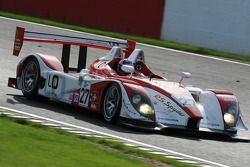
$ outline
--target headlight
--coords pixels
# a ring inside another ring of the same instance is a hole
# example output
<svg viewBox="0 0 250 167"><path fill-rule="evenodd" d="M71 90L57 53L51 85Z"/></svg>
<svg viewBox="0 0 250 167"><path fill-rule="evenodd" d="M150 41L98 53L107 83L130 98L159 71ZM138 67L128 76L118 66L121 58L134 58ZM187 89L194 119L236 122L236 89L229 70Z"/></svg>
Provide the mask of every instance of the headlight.
<svg viewBox="0 0 250 167"><path fill-rule="evenodd" d="M145 115L150 115L154 114L154 111L150 105L146 104L141 104L139 108L139 112Z"/></svg>
<svg viewBox="0 0 250 167"><path fill-rule="evenodd" d="M225 123L229 126L234 126L236 121L236 119L238 116L238 106L236 104L233 104L229 105L229 106L224 114L224 119Z"/></svg>
<svg viewBox="0 0 250 167"><path fill-rule="evenodd" d="M232 114L228 113L225 113L224 115L224 119L225 123L229 126L233 126L235 123L235 118Z"/></svg>
<svg viewBox="0 0 250 167"><path fill-rule="evenodd" d="M154 110L151 104L151 103L150 99L146 96L140 93L136 92L132 93L132 95L130 99L131 103L135 109L137 111L141 114L145 116L150 117L154 114Z"/></svg>

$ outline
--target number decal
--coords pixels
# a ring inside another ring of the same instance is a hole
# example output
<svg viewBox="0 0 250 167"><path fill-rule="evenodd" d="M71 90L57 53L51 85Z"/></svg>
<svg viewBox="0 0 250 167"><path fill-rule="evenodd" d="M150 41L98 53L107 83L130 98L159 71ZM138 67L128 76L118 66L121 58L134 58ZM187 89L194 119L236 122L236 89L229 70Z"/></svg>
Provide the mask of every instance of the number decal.
<svg viewBox="0 0 250 167"><path fill-rule="evenodd" d="M79 95L75 94L73 96L73 101L74 103L78 103L79 99Z"/></svg>
<svg viewBox="0 0 250 167"><path fill-rule="evenodd" d="M119 46L119 43L115 42L110 42L108 43L112 46Z"/></svg>
<svg viewBox="0 0 250 167"><path fill-rule="evenodd" d="M51 80L51 75L49 75L48 78L48 87L52 87L52 89L57 89L58 88L59 78L57 75L53 75L52 79Z"/></svg>
<svg viewBox="0 0 250 167"><path fill-rule="evenodd" d="M80 89L79 104L80 105L84 107L88 107L90 95L90 90L91 84L89 82L83 81L83 85L82 83L83 87Z"/></svg>
<svg viewBox="0 0 250 167"><path fill-rule="evenodd" d="M80 93L80 99L79 103L85 106L88 106L88 103L89 99L88 101L89 97L89 89L85 88L81 88Z"/></svg>

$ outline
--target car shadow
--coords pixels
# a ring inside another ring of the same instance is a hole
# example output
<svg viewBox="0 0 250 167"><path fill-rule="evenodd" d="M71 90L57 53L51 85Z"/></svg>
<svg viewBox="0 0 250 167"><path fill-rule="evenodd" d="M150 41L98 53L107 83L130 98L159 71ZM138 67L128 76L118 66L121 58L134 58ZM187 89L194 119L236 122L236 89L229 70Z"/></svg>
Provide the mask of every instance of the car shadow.
<svg viewBox="0 0 250 167"><path fill-rule="evenodd" d="M16 104L22 104L33 107L39 109L43 109L48 110L52 112L63 114L73 117L78 120L80 120L97 126L102 127L116 131L124 133L128 133L145 134L150 135L151 133L146 131L144 132L139 130L135 131L125 126L120 126L112 124L107 123L103 118L101 114L93 112L91 112L85 109L78 107L74 107L67 104L62 103L44 98L41 97L37 99L28 99L25 97L21 95L8 94L6 95L14 97L12 98L7 98L6 101L7 103L15 105Z"/></svg>
<svg viewBox="0 0 250 167"><path fill-rule="evenodd" d="M16 104L24 104L36 108L44 109L48 110L52 112L63 114L73 117L78 120L80 120L97 126L106 128L114 131L131 134L144 135L151 135L158 134L168 136L185 139L190 140L200 141L205 140L214 140L224 142L243 142L240 140L233 140L225 135L209 133L197 132L173 129L165 129L161 131L152 130L148 130L144 128L133 127L125 125L118 123L119 125L110 124L106 122L103 118L101 114L93 112L89 112L88 110L77 107L70 106L70 105L58 102L41 97L37 99L28 99L22 95L8 94L6 95L14 97L12 98L7 98L6 101L7 103L15 105Z"/></svg>
<svg viewBox="0 0 250 167"><path fill-rule="evenodd" d="M235 143L240 142L244 142L249 143L249 140L247 139L243 139L231 138L229 135L216 133L209 132L197 131L189 131L174 129L164 129L164 130L161 134L174 137L183 138L188 138L194 140L200 141L205 140L211 140L215 141Z"/></svg>

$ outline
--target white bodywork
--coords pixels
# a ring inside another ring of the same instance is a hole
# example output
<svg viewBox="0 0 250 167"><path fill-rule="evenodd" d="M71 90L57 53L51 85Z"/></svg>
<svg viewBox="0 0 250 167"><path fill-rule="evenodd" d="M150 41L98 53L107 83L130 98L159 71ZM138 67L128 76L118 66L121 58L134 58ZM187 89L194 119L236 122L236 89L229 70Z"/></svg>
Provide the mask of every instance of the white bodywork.
<svg viewBox="0 0 250 167"><path fill-rule="evenodd" d="M148 88L144 88L149 92L155 111L156 111L156 122L157 122L168 125L175 125L186 126L188 121L189 117L183 109L174 102L174 101L160 93L151 89Z"/></svg>
<svg viewBox="0 0 250 167"><path fill-rule="evenodd" d="M187 126L190 116L182 109L181 105L172 100L181 95L185 100L191 102L187 105L196 105L202 114L203 118L200 122L199 127L214 130L224 130L224 122L220 104L215 94L210 91L204 91L199 88L191 87L183 87L181 92L175 91L181 84L174 82L170 82L167 86L163 81L154 79L150 80L146 78L152 84L165 89L169 90L172 94L173 99L170 98L150 88L138 86L147 92L152 103L155 113L155 122L165 125ZM90 92L92 84L99 83L105 81L111 81L119 84L122 92L122 103L120 115L122 117L149 122L153 121L139 113L133 106L130 101L124 86L120 81L101 77L93 74L89 74L87 69L83 69L80 73L71 74L67 74L62 71L56 71L49 68L40 57L39 54L34 54L40 65L41 77L46 78L43 88L38 91L39 94L48 98L70 104L75 102L78 106L86 108L90 107L90 99L93 94ZM195 102L194 99L187 95L190 93L199 97L199 102ZM238 125L244 125L239 116L240 121L238 121ZM17 81L19 87L21 90L21 84ZM20 77L16 79L20 82ZM133 57L134 60L137 57Z"/></svg>
<svg viewBox="0 0 250 167"><path fill-rule="evenodd" d="M200 96L198 105L201 105L200 110L202 114L203 118L200 123L200 127L205 128L213 129L224 130L224 126L223 117L221 109L220 104L216 96L212 92L208 91L203 91Z"/></svg>

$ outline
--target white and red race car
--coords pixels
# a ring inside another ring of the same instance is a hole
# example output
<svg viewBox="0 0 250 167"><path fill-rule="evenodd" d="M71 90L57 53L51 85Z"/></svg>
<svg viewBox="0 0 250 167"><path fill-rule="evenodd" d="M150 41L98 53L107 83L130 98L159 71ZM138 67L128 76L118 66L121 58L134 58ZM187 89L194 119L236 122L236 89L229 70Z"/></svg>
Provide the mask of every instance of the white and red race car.
<svg viewBox="0 0 250 167"><path fill-rule="evenodd" d="M24 96L31 98L38 96L46 97L53 100L88 109L89 111L101 113L107 122L112 123L118 121L131 126L153 129L175 128L178 129L189 129L197 131L206 130L226 134L232 137L236 137L238 129L248 130L243 123L238 101L235 96L229 91L212 89L206 90L181 84L181 82L172 82L156 74L149 69L145 63L144 52L140 49L135 49L136 42L132 41L128 41L124 43L105 41L49 34L25 31L24 28L17 27L16 35L14 45L14 55L18 56L24 41L37 42L42 42L54 44L63 44L63 51L61 63L56 57L38 53L32 54L22 59L17 66L16 74L16 78L9 78L8 86L22 90ZM89 47L109 50L106 55L94 61L89 67L85 69L87 49ZM75 45L80 46L79 59L77 68L69 68L70 45ZM182 79L190 77L191 73L183 72Z"/></svg>

